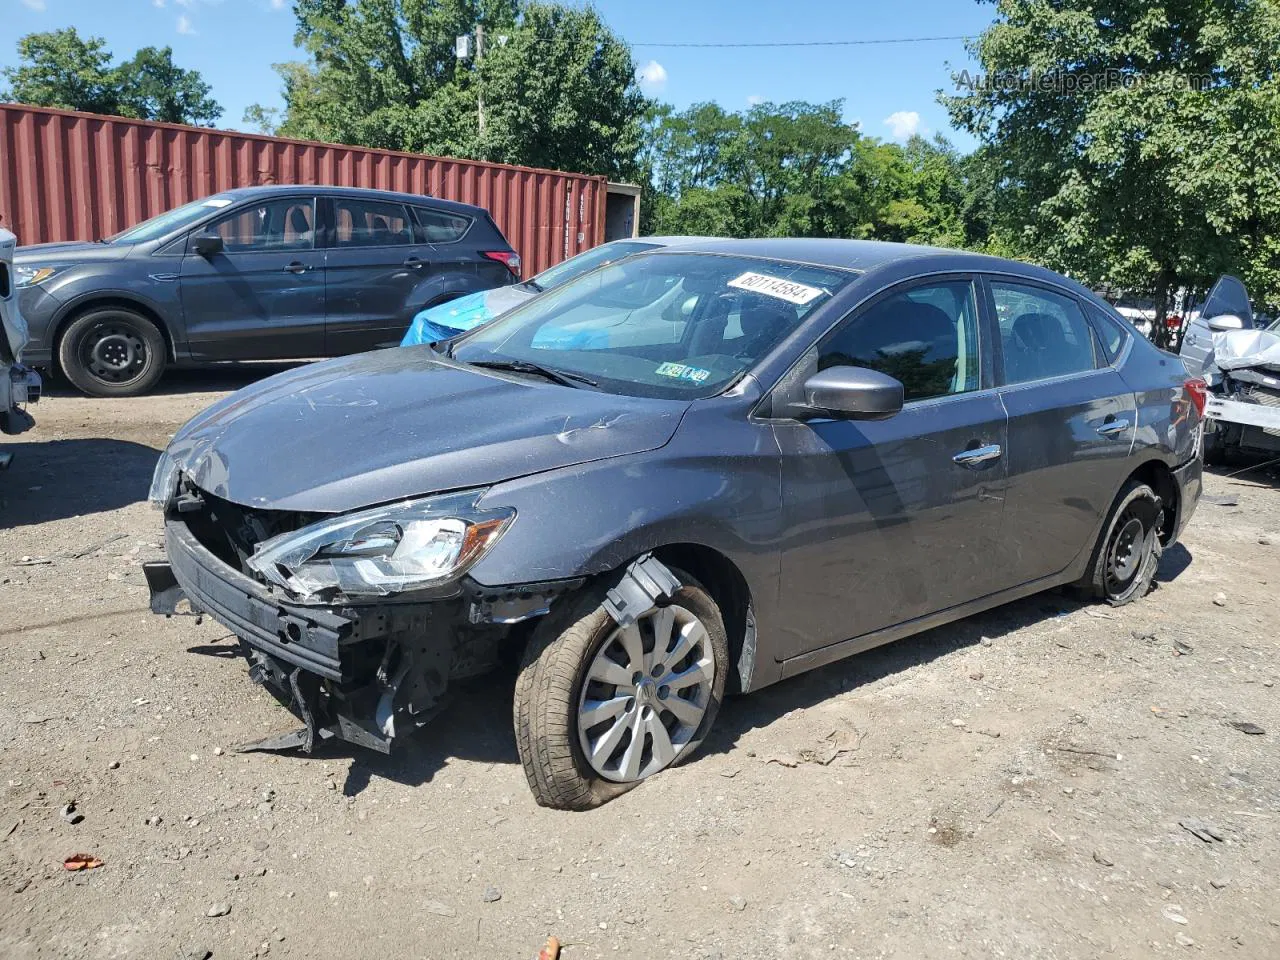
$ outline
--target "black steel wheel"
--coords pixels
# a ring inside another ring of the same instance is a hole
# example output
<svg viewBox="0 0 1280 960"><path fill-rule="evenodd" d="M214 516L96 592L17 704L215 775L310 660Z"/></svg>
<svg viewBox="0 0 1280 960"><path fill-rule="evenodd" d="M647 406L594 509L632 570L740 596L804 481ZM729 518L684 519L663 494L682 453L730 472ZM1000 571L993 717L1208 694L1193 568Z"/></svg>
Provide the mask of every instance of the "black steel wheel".
<svg viewBox="0 0 1280 960"><path fill-rule="evenodd" d="M1121 491L1104 526L1087 574L1077 585L1089 596L1115 606L1120 606L1141 598L1150 592L1162 550L1160 535L1165 520L1164 505L1151 486L1131 480Z"/></svg>
<svg viewBox="0 0 1280 960"><path fill-rule="evenodd" d="M76 318L63 334L59 346L59 365L69 381L82 392L92 397L118 397L139 395L151 389L163 373L167 352L164 338L153 322L137 312L122 307L101 307L89 311Z"/></svg>

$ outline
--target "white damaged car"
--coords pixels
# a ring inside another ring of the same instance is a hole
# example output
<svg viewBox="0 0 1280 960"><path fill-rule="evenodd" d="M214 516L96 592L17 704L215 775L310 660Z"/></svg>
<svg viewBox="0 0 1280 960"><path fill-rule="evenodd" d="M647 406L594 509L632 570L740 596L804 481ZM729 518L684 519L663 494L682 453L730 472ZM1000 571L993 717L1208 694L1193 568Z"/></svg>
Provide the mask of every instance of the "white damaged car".
<svg viewBox="0 0 1280 960"><path fill-rule="evenodd" d="M21 352L28 339L28 330L19 308L13 269L13 257L17 242L12 232L0 228L0 323L3 329L0 339L0 434L20 434L34 425L34 421L23 407L38 401L41 389L41 380L38 374L22 365ZM0 452L0 467L7 466L8 458Z"/></svg>

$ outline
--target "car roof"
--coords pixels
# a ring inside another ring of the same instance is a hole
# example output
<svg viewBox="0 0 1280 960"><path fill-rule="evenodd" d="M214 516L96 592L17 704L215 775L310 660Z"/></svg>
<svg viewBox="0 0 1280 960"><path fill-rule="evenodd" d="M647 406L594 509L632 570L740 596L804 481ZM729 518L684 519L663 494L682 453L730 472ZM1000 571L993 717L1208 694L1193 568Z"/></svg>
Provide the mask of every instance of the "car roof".
<svg viewBox="0 0 1280 960"><path fill-rule="evenodd" d="M233 197L238 200L257 196L268 197L280 195L295 195L302 193L330 197L334 196L419 204L427 201L434 207L474 216L486 213L482 207L427 195L332 185L286 184L273 184L238 188L219 192L217 196Z"/></svg>
<svg viewBox="0 0 1280 960"><path fill-rule="evenodd" d="M683 252L711 253L776 259L860 272L866 272L892 263L914 261L922 267L936 270L979 271L1010 273L1060 284L1065 281L1074 288L1085 289L1078 284L1041 267L998 257L945 248L870 240L775 238L741 239L685 238L681 243Z"/></svg>

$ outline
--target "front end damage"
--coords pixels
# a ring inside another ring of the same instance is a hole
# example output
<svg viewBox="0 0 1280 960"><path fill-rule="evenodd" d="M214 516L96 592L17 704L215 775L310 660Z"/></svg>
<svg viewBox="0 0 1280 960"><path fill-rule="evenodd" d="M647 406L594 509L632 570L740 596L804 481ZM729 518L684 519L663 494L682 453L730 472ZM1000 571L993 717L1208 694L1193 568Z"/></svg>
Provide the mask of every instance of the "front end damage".
<svg viewBox="0 0 1280 960"><path fill-rule="evenodd" d="M1210 419L1206 450L1218 454L1232 449L1274 456L1280 452L1280 333L1265 331L1227 331L1214 334L1214 349L1211 359L1211 394L1208 400L1207 413Z"/></svg>
<svg viewBox="0 0 1280 960"><path fill-rule="evenodd" d="M438 586L386 597L348 597L334 591L305 598L255 572L249 561L266 541L315 522L315 515L251 509L214 497L185 483L165 509L166 561L144 565L153 613L209 615L236 634L252 680L263 685L304 724L298 731L247 745L241 749L298 749L310 753L320 741L335 738L385 753L440 712L452 683L490 671L517 640L511 635L529 620L546 612L556 597L581 585L580 580L486 588L464 577Z"/></svg>

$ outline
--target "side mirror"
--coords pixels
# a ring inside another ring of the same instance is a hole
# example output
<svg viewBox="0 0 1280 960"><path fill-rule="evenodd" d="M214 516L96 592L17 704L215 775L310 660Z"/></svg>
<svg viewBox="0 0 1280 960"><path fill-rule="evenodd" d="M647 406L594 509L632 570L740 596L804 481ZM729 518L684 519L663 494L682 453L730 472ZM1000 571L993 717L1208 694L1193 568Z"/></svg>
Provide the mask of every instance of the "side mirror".
<svg viewBox="0 0 1280 960"><path fill-rule="evenodd" d="M1244 329L1245 325L1243 320L1238 316L1231 314L1223 314L1207 320L1207 324L1210 330L1217 332L1224 332Z"/></svg>
<svg viewBox="0 0 1280 960"><path fill-rule="evenodd" d="M890 418L901 411L904 401L904 386L900 381L880 372L864 368L848 366L835 366L822 371L809 378L803 386L807 405L816 413L842 419L881 420Z"/></svg>
<svg viewBox="0 0 1280 960"><path fill-rule="evenodd" d="M197 234L192 239L192 246L195 253L206 258L222 252L224 248L222 236L212 233L206 232Z"/></svg>

